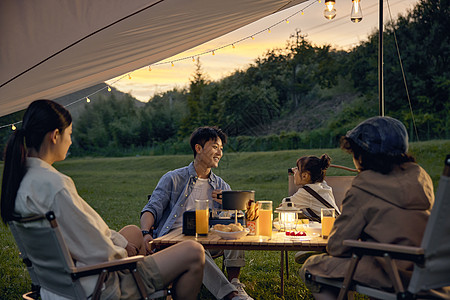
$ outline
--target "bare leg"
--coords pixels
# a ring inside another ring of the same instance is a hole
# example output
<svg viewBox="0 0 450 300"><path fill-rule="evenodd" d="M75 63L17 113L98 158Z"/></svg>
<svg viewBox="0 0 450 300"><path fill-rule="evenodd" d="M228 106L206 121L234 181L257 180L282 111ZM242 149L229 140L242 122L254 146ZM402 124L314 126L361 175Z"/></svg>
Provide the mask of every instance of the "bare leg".
<svg viewBox="0 0 450 300"><path fill-rule="evenodd" d="M127 241L137 247L138 253L135 254L146 255L146 250L142 233L140 228L134 225L128 225L124 227L118 232L121 234L127 239Z"/></svg>
<svg viewBox="0 0 450 300"><path fill-rule="evenodd" d="M203 269L205 260L203 247L199 243L192 241L185 241L158 252L152 255L162 275L164 284L166 286L173 281L174 297L176 299L196 299L201 287L203 275Z"/></svg>

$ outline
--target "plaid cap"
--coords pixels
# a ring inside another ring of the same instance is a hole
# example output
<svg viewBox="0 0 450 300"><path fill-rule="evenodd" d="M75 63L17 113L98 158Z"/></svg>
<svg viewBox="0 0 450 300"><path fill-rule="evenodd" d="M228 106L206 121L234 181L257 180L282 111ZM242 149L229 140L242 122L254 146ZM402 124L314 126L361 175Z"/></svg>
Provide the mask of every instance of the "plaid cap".
<svg viewBox="0 0 450 300"><path fill-rule="evenodd" d="M389 117L381 117L379 116L370 118L362 122L353 129L347 132L346 137L352 140L366 151L372 154L383 154L395 156L406 153L408 149L408 135L405 127L399 120Z"/></svg>

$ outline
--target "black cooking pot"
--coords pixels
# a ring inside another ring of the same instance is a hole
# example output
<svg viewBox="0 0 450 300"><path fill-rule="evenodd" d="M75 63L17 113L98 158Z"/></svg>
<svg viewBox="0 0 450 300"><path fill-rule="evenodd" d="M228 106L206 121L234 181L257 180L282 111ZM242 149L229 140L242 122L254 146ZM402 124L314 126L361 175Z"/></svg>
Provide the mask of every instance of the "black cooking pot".
<svg viewBox="0 0 450 300"><path fill-rule="evenodd" d="M219 193L218 197L222 199L222 209L227 210L246 210L247 208L247 204L249 200L253 200L254 202L255 196L255 191L222 191L222 192L221 196Z"/></svg>

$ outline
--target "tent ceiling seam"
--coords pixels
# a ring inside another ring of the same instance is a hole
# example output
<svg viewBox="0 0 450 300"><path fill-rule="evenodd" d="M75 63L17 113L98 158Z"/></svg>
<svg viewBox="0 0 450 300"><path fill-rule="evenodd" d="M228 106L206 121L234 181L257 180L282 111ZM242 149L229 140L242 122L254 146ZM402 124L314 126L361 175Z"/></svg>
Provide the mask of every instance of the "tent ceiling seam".
<svg viewBox="0 0 450 300"><path fill-rule="evenodd" d="M4 86L18 78L28 72L45 62L56 56L61 53L77 44L86 39L110 27L123 21L152 7L165 1L166 0L160 0L156 2L133 13L126 16L107 25L83 37L48 57L31 67L10 79L4 83L0 85L0 88Z"/></svg>

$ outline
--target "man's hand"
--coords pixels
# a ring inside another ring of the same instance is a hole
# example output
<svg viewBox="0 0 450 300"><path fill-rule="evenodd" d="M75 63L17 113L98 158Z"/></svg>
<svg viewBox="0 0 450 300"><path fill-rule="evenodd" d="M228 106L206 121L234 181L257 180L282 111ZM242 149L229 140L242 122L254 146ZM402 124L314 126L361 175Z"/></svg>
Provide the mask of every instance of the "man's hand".
<svg viewBox="0 0 450 300"><path fill-rule="evenodd" d="M149 243L149 242L153 240L152 236L150 234L146 234L143 238L144 239L144 243L146 248L146 255L149 255L153 253L153 252Z"/></svg>
<svg viewBox="0 0 450 300"><path fill-rule="evenodd" d="M222 199L219 199L218 196L220 194L222 194L222 190L218 189L212 191L212 197L213 201L214 201L222 205Z"/></svg>
<svg viewBox="0 0 450 300"><path fill-rule="evenodd" d="M128 257L134 256L138 254L139 252L139 248L137 246L130 242L128 242L128 243L125 249L126 249L127 253L128 253Z"/></svg>

